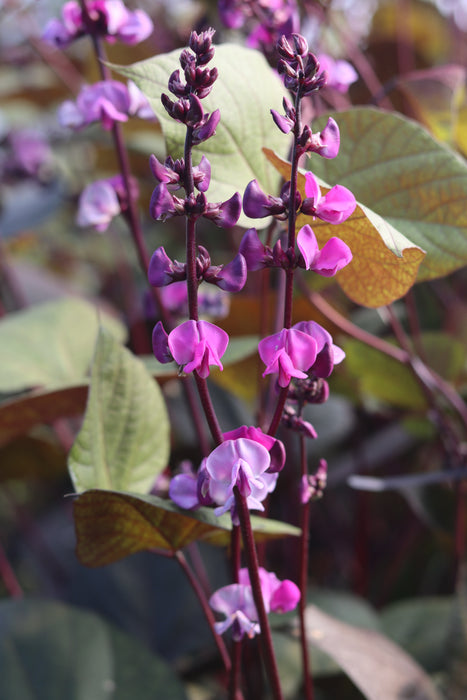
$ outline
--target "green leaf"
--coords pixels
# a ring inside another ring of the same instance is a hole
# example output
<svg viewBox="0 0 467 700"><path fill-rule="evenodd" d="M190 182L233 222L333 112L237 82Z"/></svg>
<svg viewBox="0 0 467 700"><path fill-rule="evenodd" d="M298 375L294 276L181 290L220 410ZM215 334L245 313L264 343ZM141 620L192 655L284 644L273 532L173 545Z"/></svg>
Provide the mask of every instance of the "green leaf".
<svg viewBox="0 0 467 700"><path fill-rule="evenodd" d="M204 153L211 163L212 173L208 196L210 202L225 201L237 191L242 194L249 181L256 178L265 192L277 194L280 177L268 163L261 150L266 145L285 156L290 146L290 140L276 128L270 114L270 108L281 109L282 98L288 94L260 52L237 45L227 43L217 47L213 63L218 69L219 76L209 96L202 100L204 112L211 112L218 108L221 112L221 120L214 136L194 149L196 163ZM186 127L170 118L160 102L161 93L168 93L167 83L169 75L179 67L180 49L128 66L112 66L115 70L134 81L147 97L160 122L166 141L167 151L173 158L183 156ZM256 224L242 213L238 224L247 228Z"/></svg>
<svg viewBox="0 0 467 700"><path fill-rule="evenodd" d="M93 355L99 324L107 328L119 339L123 341L127 332L118 320L102 312L86 301L71 297L59 301L49 302L10 314L0 320L0 392L7 393L22 391L33 387L44 386L56 388L78 382L83 379L88 371Z"/></svg>
<svg viewBox="0 0 467 700"><path fill-rule="evenodd" d="M1 601L0 606L0 697L4 700L97 700L127 700L132 697L141 700L153 700L158 697L168 700L187 700L182 684L164 661L150 652L146 648L94 614L58 602L25 599L17 601Z"/></svg>
<svg viewBox="0 0 467 700"><path fill-rule="evenodd" d="M383 632L415 658L430 674L444 670L450 657L449 639L455 604L455 598L447 597L426 597L397 602L385 608L380 616Z"/></svg>
<svg viewBox="0 0 467 700"><path fill-rule="evenodd" d="M143 364L102 328L99 333L92 370L87 406L82 427L71 450L69 458L69 470L75 489L81 491L91 488L105 488L119 490L130 490L140 493L145 493L150 490L158 474L166 467L169 454L169 423L164 401L160 389L147 372Z"/></svg>
<svg viewBox="0 0 467 700"><path fill-rule="evenodd" d="M338 183L349 188L358 200L378 214L414 244L425 250L427 254L420 266L418 280L427 280L443 276L467 264L467 166L460 157L430 136L421 126L399 115L370 108L357 108L334 115L339 125L341 140L339 156L332 161L313 157L310 170L330 184ZM322 127L326 121L319 119L314 126L315 130Z"/></svg>
<svg viewBox="0 0 467 700"><path fill-rule="evenodd" d="M181 510L172 501L153 496L148 496L91 489L74 500L74 514L77 539L77 556L84 565L93 567L106 565L136 552L155 548L176 551L197 540L201 540L223 546L230 544L231 515L216 516L211 508L202 508L192 511ZM265 518L252 517L252 525L257 541L300 535L300 530L290 525Z"/></svg>

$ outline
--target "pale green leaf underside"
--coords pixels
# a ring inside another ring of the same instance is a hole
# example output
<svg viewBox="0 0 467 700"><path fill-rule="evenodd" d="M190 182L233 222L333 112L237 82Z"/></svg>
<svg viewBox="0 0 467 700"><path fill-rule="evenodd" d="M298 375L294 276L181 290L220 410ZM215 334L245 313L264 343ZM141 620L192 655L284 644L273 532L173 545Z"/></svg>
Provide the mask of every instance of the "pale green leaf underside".
<svg viewBox="0 0 467 700"><path fill-rule="evenodd" d="M169 454L169 423L163 398L159 388L140 361L102 329L99 334L93 366L87 406L82 428L76 439L69 456L69 469L76 491L98 488L145 493L150 490L158 474L166 467Z"/></svg>
<svg viewBox="0 0 467 700"><path fill-rule="evenodd" d="M398 115L371 108L356 108L333 115L339 125L341 136L340 152L336 159L330 160L314 157L309 164L314 173L333 185L338 183L349 188L358 200L378 214L414 244L425 250L427 254L420 266L418 280L425 280L443 276L467 264L467 167L464 161L442 144L438 142L416 123ZM327 117L316 121L314 129L322 128Z"/></svg>
<svg viewBox="0 0 467 700"><path fill-rule="evenodd" d="M277 129L270 115L270 108L281 110L282 98L288 94L261 54L257 51L234 44L217 45L212 65L218 68L219 76L210 94L202 101L204 112L211 112L218 108L221 112L221 120L214 136L196 148L194 162L199 162L203 153L210 160L212 171L211 183L207 194L209 202L228 200L237 190L242 196L245 186L253 179L257 179L264 191L276 194L280 180L279 175L267 161L261 150L266 145L285 157L291 141ZM168 154L175 158L182 156L186 130L185 126L171 119L161 105L160 98L162 93L168 94L167 81L171 73L180 67L179 61L180 49L128 66L112 66L120 73L133 80L146 95L160 122L166 141ZM254 221L242 214L239 224L246 227L254 225Z"/></svg>

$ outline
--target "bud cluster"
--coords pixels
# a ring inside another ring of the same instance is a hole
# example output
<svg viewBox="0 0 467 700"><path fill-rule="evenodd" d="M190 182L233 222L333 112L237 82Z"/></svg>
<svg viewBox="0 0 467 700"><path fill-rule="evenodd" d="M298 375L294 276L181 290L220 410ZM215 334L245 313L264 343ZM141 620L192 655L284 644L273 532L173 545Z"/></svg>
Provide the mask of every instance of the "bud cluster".
<svg viewBox="0 0 467 700"><path fill-rule="evenodd" d="M299 34L292 34L292 43L290 43L286 37L282 36L277 45L277 49L280 57L277 67L279 74L284 76L284 83L287 89L291 90L295 94L299 93L301 97L308 95L323 88L326 84L327 77L325 72L319 73L320 69L320 65L316 56L308 51L308 45L306 39Z"/></svg>

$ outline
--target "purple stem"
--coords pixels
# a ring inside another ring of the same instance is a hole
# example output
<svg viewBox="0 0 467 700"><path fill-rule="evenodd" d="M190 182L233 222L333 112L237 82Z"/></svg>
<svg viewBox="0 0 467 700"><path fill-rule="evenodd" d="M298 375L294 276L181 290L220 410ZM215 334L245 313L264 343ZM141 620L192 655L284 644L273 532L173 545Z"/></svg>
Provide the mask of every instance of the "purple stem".
<svg viewBox="0 0 467 700"><path fill-rule="evenodd" d="M303 673L305 700L313 700L314 696L310 660L309 656L306 629L306 615L308 572L309 546L310 508L310 500L301 505L301 521L300 525L302 533L300 540L300 561L299 586L301 595L299 605L300 635ZM301 477L307 476L307 458L306 439L304 435L300 435L300 453Z"/></svg>
<svg viewBox="0 0 467 700"><path fill-rule="evenodd" d="M259 574L259 566L253 532L251 526L250 515L246 500L239 490L237 486L233 488L237 511L240 523L245 556L247 563L252 591L261 631L260 637L263 650L263 657L274 700L283 700L282 692L269 622L264 603Z"/></svg>

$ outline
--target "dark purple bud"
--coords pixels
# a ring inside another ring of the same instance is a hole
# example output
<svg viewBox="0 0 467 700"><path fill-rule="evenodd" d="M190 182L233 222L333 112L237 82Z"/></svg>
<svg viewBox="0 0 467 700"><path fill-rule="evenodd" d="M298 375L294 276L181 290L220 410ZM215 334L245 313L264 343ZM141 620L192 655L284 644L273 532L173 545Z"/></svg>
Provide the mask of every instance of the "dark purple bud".
<svg viewBox="0 0 467 700"><path fill-rule="evenodd" d="M283 202L286 209L290 209L291 204L290 203L290 181L283 184L281 189L280 196L281 201ZM301 203L301 197L300 193L297 188L295 195L295 211L299 210Z"/></svg>
<svg viewBox="0 0 467 700"><path fill-rule="evenodd" d="M180 76L180 70L176 69L170 76L168 82L168 88L170 92L179 98L188 96L190 92L189 86L181 81Z"/></svg>
<svg viewBox="0 0 467 700"><path fill-rule="evenodd" d="M242 254L246 261L248 271L255 271L267 266L268 262L272 262L272 256L271 251L260 241L256 228L250 228L245 233L240 244L239 251Z"/></svg>
<svg viewBox="0 0 467 700"><path fill-rule="evenodd" d="M196 260L196 265L197 277L199 281L205 278L205 274L211 266L211 259L208 250L204 246L198 245L198 254Z"/></svg>
<svg viewBox="0 0 467 700"><path fill-rule="evenodd" d="M196 197L194 193L190 194L184 201L184 211L187 216L197 218L205 213L208 205L207 204L206 196L201 191Z"/></svg>
<svg viewBox="0 0 467 700"><path fill-rule="evenodd" d="M189 46L192 51L199 56L205 56L207 52L213 51L212 43L212 39L215 33L215 29L209 28L208 30L204 31L199 34L192 30L189 40Z"/></svg>
<svg viewBox="0 0 467 700"><path fill-rule="evenodd" d="M278 52L282 59L286 61L292 61L295 57L295 52L285 36L283 35L279 40L277 44L277 48Z"/></svg>
<svg viewBox="0 0 467 700"><path fill-rule="evenodd" d="M171 355L168 343L168 335L165 331L161 322L159 321L156 325L153 331L152 338L153 351L155 356L158 361L164 364L173 361L173 356Z"/></svg>
<svg viewBox="0 0 467 700"><path fill-rule="evenodd" d="M165 165L161 164L158 160L155 155L151 155L149 161L150 167L154 176L158 181L160 183L165 183L169 189L178 189L180 186L180 175L167 165L167 160Z"/></svg>
<svg viewBox="0 0 467 700"><path fill-rule="evenodd" d="M188 126L195 127L203 120L204 112L202 105L198 97L194 94L190 94L188 99L189 99L190 106L186 114L186 118L185 122Z"/></svg>
<svg viewBox="0 0 467 700"><path fill-rule="evenodd" d="M218 226L224 228L230 228L236 224L240 215L242 206L240 194L237 192L228 200L220 204L207 204L207 210L204 215L208 219L213 221Z"/></svg>
<svg viewBox="0 0 467 700"><path fill-rule="evenodd" d="M215 134L217 126L219 122L221 117L220 111L221 110L217 109L210 114L208 119L200 126L194 128L193 135L193 145L197 145L203 142L208 139Z"/></svg>
<svg viewBox="0 0 467 700"><path fill-rule="evenodd" d="M308 44L305 38L301 34L293 33L292 38L294 43L295 51L294 50L295 55L305 56L308 52Z"/></svg>
<svg viewBox="0 0 467 700"><path fill-rule="evenodd" d="M273 119L275 123L278 127L284 134L288 134L294 126L294 121L286 117L281 115L275 110L271 109L270 111Z"/></svg>
<svg viewBox="0 0 467 700"><path fill-rule="evenodd" d="M196 59L188 49L184 49L181 53L179 59L180 64L183 70L184 70L188 67L196 63Z"/></svg>
<svg viewBox="0 0 467 700"><path fill-rule="evenodd" d="M315 439L319 436L310 422L304 420L301 416L298 416L294 408L287 406L284 409L283 415L281 420L282 424L291 430L302 434L311 439Z"/></svg>
<svg viewBox="0 0 467 700"><path fill-rule="evenodd" d="M153 254L151 258L148 270L148 277L150 284L154 287L161 287L173 282L172 276L173 268L172 260L168 257L163 247L159 247Z"/></svg>
<svg viewBox="0 0 467 700"><path fill-rule="evenodd" d="M241 290L245 285L247 277L247 265L245 259L242 254L238 253L232 261L221 268L220 272L218 273L214 282L218 287L228 292L235 293Z"/></svg>
<svg viewBox="0 0 467 700"><path fill-rule="evenodd" d="M181 205L181 201L170 193L165 183L160 183L153 192L150 203L150 213L153 218L157 220L164 220L173 216L183 213L183 209Z"/></svg>
<svg viewBox="0 0 467 700"><path fill-rule="evenodd" d="M280 215L284 213L286 208L282 199L273 197L264 193L259 186L257 180L252 180L246 187L243 198L243 209L245 214L251 218L262 218L273 215Z"/></svg>
<svg viewBox="0 0 467 700"><path fill-rule="evenodd" d="M194 184L197 189L202 192L206 192L209 187L211 175L211 166L209 160L203 155L201 160L198 166L194 166L193 170Z"/></svg>

